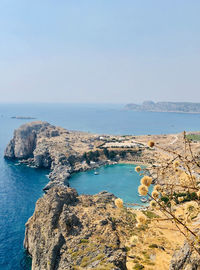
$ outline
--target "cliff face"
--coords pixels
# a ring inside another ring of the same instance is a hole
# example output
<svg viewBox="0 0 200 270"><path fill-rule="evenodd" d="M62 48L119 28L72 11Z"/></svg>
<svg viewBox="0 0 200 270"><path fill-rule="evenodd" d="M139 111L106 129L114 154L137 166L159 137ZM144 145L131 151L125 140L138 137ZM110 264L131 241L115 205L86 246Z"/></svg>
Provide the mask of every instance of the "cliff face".
<svg viewBox="0 0 200 270"><path fill-rule="evenodd" d="M16 158L21 159L25 159L29 158L33 156L33 152L36 147L37 135L43 130L47 128L50 124L43 122L37 121L39 122L35 122L23 125L14 132L14 136L13 138L8 145L5 151L5 157L12 159Z"/></svg>
<svg viewBox="0 0 200 270"><path fill-rule="evenodd" d="M72 171L84 169L84 166L89 167L87 164L80 164L81 148L79 152L78 152L75 144L80 142L84 137L83 133L70 132L62 128L53 126L48 123L39 121L37 122L33 122L22 125L19 129L15 130L13 138L10 142L6 148L5 153L5 158L12 159L19 159L21 163L23 163L40 168L47 168L51 170L50 177L49 175L50 180L49 184L44 188L47 190L55 185L63 185L68 184L68 179ZM82 149L88 150L88 144L87 140L84 144ZM73 164L68 161L72 155L74 157ZM79 165L78 169L76 168L78 164L74 164L79 160ZM88 138L89 142L92 138ZM78 144L77 148L80 146ZM87 138L87 135L84 136ZM70 143L69 145L68 140Z"/></svg>
<svg viewBox="0 0 200 270"><path fill-rule="evenodd" d="M199 270L200 268L200 257L191 247L187 242L185 242L182 248L174 253L173 257L172 258L170 266L170 270Z"/></svg>
<svg viewBox="0 0 200 270"><path fill-rule="evenodd" d="M126 269L126 253L120 235L122 229L118 226L122 226L127 217L125 211L119 215L119 209L115 208L113 201L115 199L114 195L104 192L98 194L93 196L86 195L78 196L77 192L73 189L64 187L54 187L48 191L48 193L38 200L33 216L26 222L26 231L25 235L24 246L32 257L32 270L81 269L110 269L121 270Z"/></svg>

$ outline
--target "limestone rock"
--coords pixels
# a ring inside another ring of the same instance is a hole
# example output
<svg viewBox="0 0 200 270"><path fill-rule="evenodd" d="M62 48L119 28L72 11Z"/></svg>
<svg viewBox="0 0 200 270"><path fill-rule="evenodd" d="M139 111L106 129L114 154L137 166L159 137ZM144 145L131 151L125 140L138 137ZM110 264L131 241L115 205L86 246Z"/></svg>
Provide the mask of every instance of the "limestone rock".
<svg viewBox="0 0 200 270"><path fill-rule="evenodd" d="M35 149L35 150L33 154L34 154L34 165L38 168L49 168L51 167L51 163L52 161L51 156L47 148L39 148Z"/></svg>
<svg viewBox="0 0 200 270"><path fill-rule="evenodd" d="M29 158L33 156L33 152L36 146L37 134L41 131L42 127L44 129L49 125L51 125L46 122L36 121L38 122L34 122L22 125L21 127L16 130L15 130L13 139L10 142L7 147L5 151L5 157L12 159L16 158L21 159L25 159Z"/></svg>
<svg viewBox="0 0 200 270"><path fill-rule="evenodd" d="M59 165L55 165L53 169L49 175L50 182L46 185L43 189L45 192L54 186L59 185L57 186L61 186L63 185L68 186L69 184L68 179L70 178L70 174L72 170L70 166Z"/></svg>
<svg viewBox="0 0 200 270"><path fill-rule="evenodd" d="M116 209L113 202L115 196L106 192L102 192L93 196L85 195L79 196L75 190L70 188L56 186L50 189L36 204L35 212L26 224L26 231L25 235L24 246L32 257L32 270L45 270L84 269L106 269L121 270L126 269L126 252L121 242L117 229L113 224L111 213L115 213Z"/></svg>
<svg viewBox="0 0 200 270"><path fill-rule="evenodd" d="M180 250L176 251L173 256L170 265L170 270L200 270L200 257L198 253L194 251L190 245L189 246L188 242L185 242L183 246Z"/></svg>

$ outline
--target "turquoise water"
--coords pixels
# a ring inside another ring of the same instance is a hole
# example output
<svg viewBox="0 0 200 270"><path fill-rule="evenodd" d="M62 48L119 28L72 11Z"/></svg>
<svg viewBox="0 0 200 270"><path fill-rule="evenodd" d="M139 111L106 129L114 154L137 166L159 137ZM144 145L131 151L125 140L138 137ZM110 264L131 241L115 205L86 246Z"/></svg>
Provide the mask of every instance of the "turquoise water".
<svg viewBox="0 0 200 270"><path fill-rule="evenodd" d="M98 169L85 172L81 172L73 175L69 180L70 186L76 188L79 194L95 194L101 191L105 190L109 192L113 193L118 197L122 198L125 203L132 203L141 204L140 198L137 191L141 178L138 173L135 172L135 165L131 164L117 164L115 165L110 165L99 168ZM94 172L98 172L99 174L95 176Z"/></svg>
<svg viewBox="0 0 200 270"><path fill-rule="evenodd" d="M24 123L29 122L29 120L19 120L9 118L12 116L33 116L40 120L45 120L55 125L59 125L68 129L80 130L105 134L150 134L173 133L184 131L200 130L200 114L192 114L162 113L137 112L124 111L121 105L96 105L32 104L25 105L21 104L0 104L0 270L26 270L30 269L30 262L23 249L24 229L24 224L33 213L36 201L43 194L42 189L48 181L46 176L47 172L40 170L36 170L22 166L16 166L14 163L3 160L3 155L4 149L11 138L15 129ZM77 188L80 193L87 193L92 194L103 190L107 190L122 198L128 202L139 202L139 198L137 194L138 176L132 171L133 165L119 165L112 167L113 166L99 168L100 175L94 175L92 171L78 174L73 176L70 181L71 185Z"/></svg>

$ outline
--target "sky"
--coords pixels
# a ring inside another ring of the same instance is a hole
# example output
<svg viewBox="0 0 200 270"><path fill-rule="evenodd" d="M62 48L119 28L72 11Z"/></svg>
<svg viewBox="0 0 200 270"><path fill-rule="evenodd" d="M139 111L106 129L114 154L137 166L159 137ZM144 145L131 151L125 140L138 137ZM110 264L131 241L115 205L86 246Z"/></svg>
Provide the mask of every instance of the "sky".
<svg viewBox="0 0 200 270"><path fill-rule="evenodd" d="M93 103L139 103L145 100L164 101L181 101L200 102L200 15L200 0L194 0L94 0L0 0L0 103L36 102Z"/></svg>

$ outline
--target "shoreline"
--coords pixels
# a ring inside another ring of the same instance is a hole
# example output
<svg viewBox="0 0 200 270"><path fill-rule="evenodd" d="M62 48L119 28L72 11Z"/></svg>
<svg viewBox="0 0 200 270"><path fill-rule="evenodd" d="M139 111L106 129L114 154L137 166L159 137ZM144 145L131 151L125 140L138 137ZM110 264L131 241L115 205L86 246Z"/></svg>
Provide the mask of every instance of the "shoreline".
<svg viewBox="0 0 200 270"><path fill-rule="evenodd" d="M128 164L139 165L147 167L152 165L151 164L145 163L141 161L142 162L137 161L139 162L131 161L121 161L117 163L120 164Z"/></svg>
<svg viewBox="0 0 200 270"><path fill-rule="evenodd" d="M118 164L131 164L149 167L153 164L154 161L146 143L138 141L143 136L136 136L128 135L124 136L106 135L102 136L97 134L92 134L79 131L70 131L60 127L56 127L46 122L38 121L34 122L30 122L19 127L15 132L13 138L7 146L5 152L5 158L13 160L33 168L42 168L50 170L48 176L49 180L48 184L44 187L43 191L46 192L54 186L69 186L69 182L68 180L72 174L89 170L96 169L102 166Z"/></svg>
<svg viewBox="0 0 200 270"><path fill-rule="evenodd" d="M173 113L188 114L200 114L200 112L188 112L174 111L161 111L147 110L138 110L128 109L124 109L127 111L142 112L147 112L162 113Z"/></svg>
<svg viewBox="0 0 200 270"><path fill-rule="evenodd" d="M130 145L130 141L137 144L137 149L125 147L121 147L117 149L113 147L102 149L98 148L100 141L99 135L89 134L85 135L79 132L73 132L47 125L41 124L41 127L35 126L37 124L29 124L22 127L16 131L13 138L7 148L6 154L12 156L15 163L16 161L29 167L34 166L34 169L44 168L48 168L48 173L49 182L43 190L45 194L38 201L36 205L35 211L37 219L30 218L26 224L25 241L25 247L33 257L33 262L35 262L34 252L30 253L29 247L39 248L42 240L36 233L35 224L41 224L43 229L49 223L44 222L43 217L47 217L47 221L52 224L51 216L46 213L46 209L51 209L52 204L58 198L58 206L66 195L66 201L70 199L66 192L70 192L71 188L67 189L68 180L72 174L79 172L85 172L89 170L94 170L103 166L120 165L120 164L140 165L150 167L154 164L154 160L158 158L155 154L161 153L148 148L146 141L153 139L154 135L136 136L126 136L124 139L119 136L109 136L105 135L105 144L111 142L114 146L117 140L124 143L125 146ZM82 213L78 207L87 212L91 202L88 198L92 200L99 196L99 209L103 211L107 208L102 208L102 201L105 201L105 195L110 198L110 193L102 193L102 195L82 195L78 197L83 199L83 205L74 203L76 195L71 196L74 198L70 207L72 208L76 205L79 210L74 213ZM145 203L141 203L130 206L125 204L126 209L130 209L135 212L149 209L149 202ZM108 219L104 211L98 221L101 226L109 226L113 225L113 219ZM58 247L57 243L53 242L56 239L58 230L53 228L52 240L47 234L47 241L52 241L54 247ZM69 209L68 203L66 208L61 207L61 214L63 210L63 217L66 217L66 209ZM60 214L57 215L57 208L54 208L52 213L57 217L60 223ZM69 212L69 218L70 222L75 222L73 225L76 227L77 223L70 217L74 217ZM168 143L174 140L174 134L167 137ZM84 236L80 235L79 244L83 239L87 238L88 231ZM27 149L27 141L31 143L34 147ZM159 142L167 139L163 136L159 136ZM17 158L20 153L22 148L23 152L23 157ZM96 206L97 202L95 200L94 205L94 215L96 212ZM38 212L38 206L43 201L47 207L42 204ZM38 132L36 137L32 136L33 132ZM111 211L107 211L109 215L114 208L112 204ZM62 226L63 232L66 233L66 228ZM33 240L38 241L38 247ZM40 213L45 213L40 218ZM94 216L91 214L91 222ZM44 231L50 229L47 226ZM150 173L150 168L146 168ZM16 144L19 148L15 148ZM98 236L102 234L98 232ZM32 235L36 235L35 239Z"/></svg>

